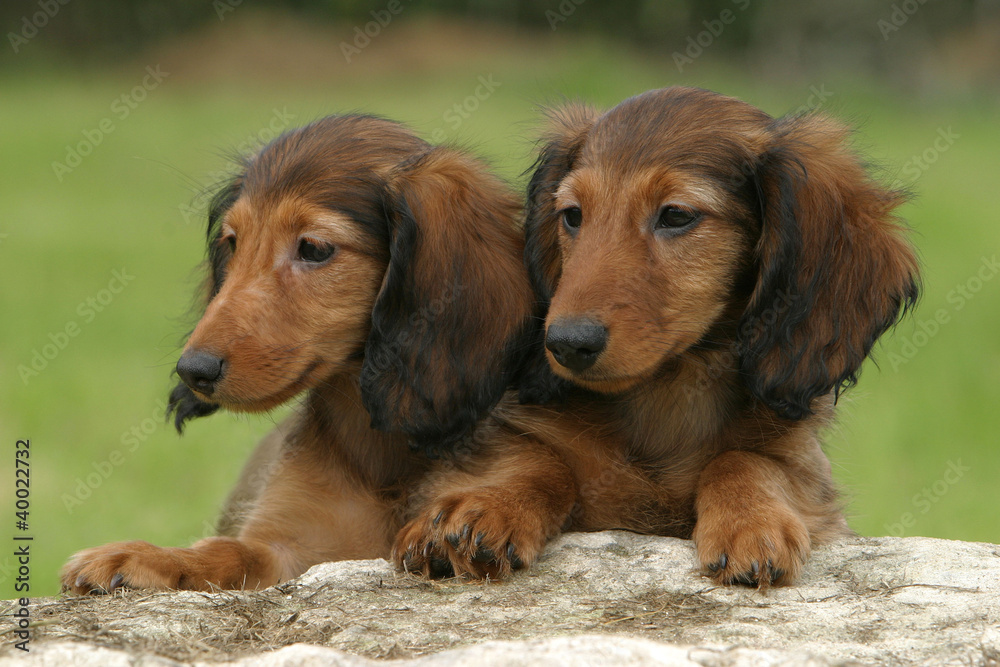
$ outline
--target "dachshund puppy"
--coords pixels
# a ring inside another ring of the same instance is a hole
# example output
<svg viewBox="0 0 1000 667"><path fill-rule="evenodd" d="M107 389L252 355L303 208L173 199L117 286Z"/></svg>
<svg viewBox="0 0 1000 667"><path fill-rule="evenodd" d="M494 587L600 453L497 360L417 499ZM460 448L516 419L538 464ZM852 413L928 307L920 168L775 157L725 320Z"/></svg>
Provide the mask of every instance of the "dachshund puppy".
<svg viewBox="0 0 1000 667"><path fill-rule="evenodd" d="M576 104L553 110L528 191L525 258L546 324L535 364L522 375L521 396L528 403L564 399L552 407L518 407L505 399L492 418L523 439L505 441L502 465L478 454L474 474L455 472L437 477L439 497L428 498L423 519L411 521L397 539L395 556L402 565L427 568L426 558L449 562L461 571L477 546L454 506L483 501L519 557L512 565L530 563L550 535L561 530L621 529L694 539L701 567L718 583L766 586L793 583L812 547L849 533L819 439L842 389L853 384L874 343L917 299L917 263L892 212L905 197L876 183L848 147L846 128L819 115L775 119L748 104L703 90L673 88L641 94L604 113ZM507 505L490 502L499 488L510 489ZM571 504L552 502L568 490Z"/></svg>
<svg viewBox="0 0 1000 667"><path fill-rule="evenodd" d="M555 110L529 186L524 254L535 295L511 258L521 247L511 235L513 206L498 184L467 159L426 146L395 126L366 118L326 122L354 124L330 144L294 132L263 151L216 201L210 218L211 302L177 368L185 383L173 393L178 422L222 407L263 410L308 389L304 407L260 445L230 500L240 520L223 525L224 536L172 551L132 542L80 553L64 570L65 584L79 592L128 585L187 588L263 586L291 577L318 561L390 555L401 567L430 576L499 577L535 561L549 539L564 530L622 529L696 539L699 562L718 582L764 586L794 582L811 547L848 533L818 437L842 388L851 385L873 344L917 298L916 260L891 212L904 197L875 183L848 147L846 128L817 115L777 120L742 102L704 91L676 88L642 94L603 114L581 105ZM409 452L407 441L450 454L433 462ZM522 404L510 393L485 417L511 379L519 384ZM546 328L526 324L532 313ZM300 143L323 145L318 155Z"/></svg>
<svg viewBox="0 0 1000 667"><path fill-rule="evenodd" d="M818 114L776 119L741 101L699 89L670 88L637 95L603 114L580 104L555 109L528 189L526 259L537 295L547 306L544 347L556 381L540 373L523 387L525 396L550 395L558 381L571 385L562 413L563 439L578 444L599 430L603 439L583 458L581 445L552 444L572 456L578 487L591 491L578 499L571 525L590 529L618 527L694 539L700 564L718 582L766 586L793 582L811 548L848 532L819 439L842 389L851 385L875 342L918 297L917 260L892 212L905 197L874 182L849 146L847 128ZM597 469L615 469L620 478L597 478Z"/></svg>
<svg viewBox="0 0 1000 667"><path fill-rule="evenodd" d="M110 592L119 587L192 589L265 587L293 577L321 561L386 557L405 518L408 499L434 463L409 445L428 450L451 447L482 419L512 381L517 349L530 324L534 299L522 262L523 244L517 199L476 160L452 150L430 146L396 123L359 114L329 117L283 135L241 164L239 174L213 199L208 218L209 277L205 310L175 368L183 382L172 391L170 404L179 432L185 421L223 408L241 412L263 412L306 393L297 411L265 439L247 465L219 523L220 533L186 548L162 548L138 541L110 544L77 553L62 570L63 587L77 593Z"/></svg>

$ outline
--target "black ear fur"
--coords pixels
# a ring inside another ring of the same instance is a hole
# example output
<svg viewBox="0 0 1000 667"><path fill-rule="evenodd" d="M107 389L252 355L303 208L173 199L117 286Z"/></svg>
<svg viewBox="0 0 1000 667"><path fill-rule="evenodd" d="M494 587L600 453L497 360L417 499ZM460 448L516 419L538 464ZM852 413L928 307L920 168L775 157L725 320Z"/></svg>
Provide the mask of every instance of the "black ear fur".
<svg viewBox="0 0 1000 667"><path fill-rule="evenodd" d="M219 292L225 277L226 266L230 257L230 250L220 243L222 218L239 197L242 186L241 177L236 177L225 184L213 197L209 207L206 234L209 275L207 279L205 304ZM212 414L218 410L218 405L202 401L183 383L179 383L171 390L166 415L168 421L173 415L176 430L181 434L185 424L188 420Z"/></svg>
<svg viewBox="0 0 1000 667"><path fill-rule="evenodd" d="M434 148L403 166L392 180L387 198L387 216L391 230L390 255L387 272L373 309L360 380L364 405L371 415L374 429L407 432L415 446L433 454L453 447L502 396L512 379L530 315L532 296L521 262L523 243L515 223L519 205L502 184L475 161L448 149Z"/></svg>
<svg viewBox="0 0 1000 667"><path fill-rule="evenodd" d="M219 292L224 281L226 267L230 258L230 249L225 245L220 243L222 219L240 196L242 189L242 177L236 177L224 185L214 196L210 204L208 214L208 222L206 230L207 253L209 266L209 291L207 295L206 304Z"/></svg>
<svg viewBox="0 0 1000 667"><path fill-rule="evenodd" d="M772 145L761 159L757 177L763 230L756 250L760 276L739 326L742 374L751 392L786 419L799 420L812 414L811 403L816 398L851 386L876 340L913 306L918 296L917 262L891 211L906 199L904 193L883 188L869 177L861 161L848 149L847 129L819 115L775 120Z"/></svg>
<svg viewBox="0 0 1000 667"><path fill-rule="evenodd" d="M554 194L560 183L572 169L578 153L599 113L586 105L572 104L548 111L549 130L541 139L542 147L532 168L533 172L527 188L524 262L527 268L537 300L534 329L531 333L532 342L529 354L523 363L518 382L519 398L522 403L544 404L563 400L572 383L553 374L544 349L545 320L550 302L557 286L561 269L561 255L558 239L558 214L553 205Z"/></svg>

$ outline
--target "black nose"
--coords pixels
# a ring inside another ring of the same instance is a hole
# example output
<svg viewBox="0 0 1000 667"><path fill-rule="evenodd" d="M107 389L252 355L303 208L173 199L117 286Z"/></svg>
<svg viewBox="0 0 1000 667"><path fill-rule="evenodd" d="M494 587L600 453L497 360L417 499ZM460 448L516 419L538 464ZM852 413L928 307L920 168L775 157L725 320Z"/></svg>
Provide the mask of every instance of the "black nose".
<svg viewBox="0 0 1000 667"><path fill-rule="evenodd" d="M607 343L607 328L594 320L586 318L577 318L568 320L560 320L549 325L546 334L545 343L559 364L571 370L579 372L591 367L605 348Z"/></svg>
<svg viewBox="0 0 1000 667"><path fill-rule="evenodd" d="M178 362L176 368L178 374L187 386L203 394L209 395L213 393L215 384L222 375L223 360L215 355L199 350L188 350L183 353Z"/></svg>

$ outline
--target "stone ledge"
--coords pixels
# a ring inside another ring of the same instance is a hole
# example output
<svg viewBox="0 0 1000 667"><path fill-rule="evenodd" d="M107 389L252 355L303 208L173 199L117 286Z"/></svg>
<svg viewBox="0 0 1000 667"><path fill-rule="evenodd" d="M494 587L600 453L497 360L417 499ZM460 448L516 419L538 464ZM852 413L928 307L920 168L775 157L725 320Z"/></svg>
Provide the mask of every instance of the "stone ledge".
<svg viewBox="0 0 1000 667"><path fill-rule="evenodd" d="M1000 546L922 538L856 538L816 551L797 586L760 593L749 589L715 588L695 571L693 548L689 541L608 532L565 535L552 543L537 566L499 584L428 582L398 573L383 560L322 563L292 582L260 592L170 593L125 592L109 598L33 599L33 620L40 623L27 656L6 641L0 652L0 665L145 665L208 664L228 661L248 667L280 665L397 666L598 664L619 665L822 665L847 663L913 665L1000 665ZM14 603L0 603L8 626Z"/></svg>

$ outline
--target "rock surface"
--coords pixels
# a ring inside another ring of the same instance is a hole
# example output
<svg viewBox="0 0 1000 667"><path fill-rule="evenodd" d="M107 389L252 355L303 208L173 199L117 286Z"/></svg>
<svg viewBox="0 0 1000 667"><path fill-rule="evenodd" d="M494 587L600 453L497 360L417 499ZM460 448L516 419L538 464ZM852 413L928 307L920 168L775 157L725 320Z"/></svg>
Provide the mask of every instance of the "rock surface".
<svg viewBox="0 0 1000 667"><path fill-rule="evenodd" d="M475 664L479 667L510 665L817 665L856 664L1000 666L1000 546L920 538L856 538L815 552L797 586L762 593L744 588L715 588L695 571L693 548L689 541L607 532L565 535L553 543L537 566L501 583L426 582L398 572L381 560L321 564L293 582L259 592L179 593L122 592L114 596L32 600L34 634L28 654L13 648L8 631L14 603L0 603L4 623L0 665L100 666L206 664L229 661L245 666L309 665L421 667Z"/></svg>

